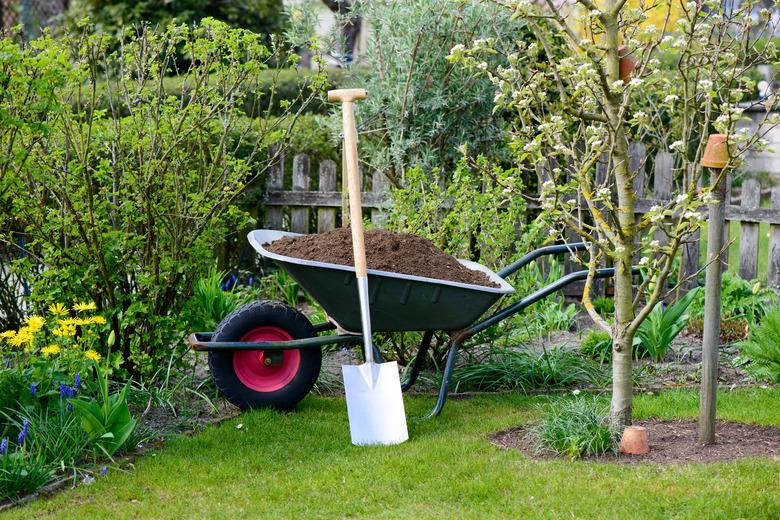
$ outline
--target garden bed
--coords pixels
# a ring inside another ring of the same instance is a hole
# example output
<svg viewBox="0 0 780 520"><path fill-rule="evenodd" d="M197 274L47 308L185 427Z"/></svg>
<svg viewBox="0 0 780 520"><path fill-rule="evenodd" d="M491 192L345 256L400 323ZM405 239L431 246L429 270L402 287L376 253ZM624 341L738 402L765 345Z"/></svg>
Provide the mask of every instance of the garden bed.
<svg viewBox="0 0 780 520"><path fill-rule="evenodd" d="M614 454L610 453L600 456L586 457L582 460L633 464L643 462L663 464L722 462L745 458L780 458L780 428L775 426L765 426L728 421L718 421L716 425L716 444L706 446L697 440L697 422L690 420L671 420L649 419L634 423L648 429L650 452L643 455ZM516 428L493 434L489 438L492 443L506 449L515 449L532 458L547 459L557 458L553 454L538 453L530 436L528 428Z"/></svg>

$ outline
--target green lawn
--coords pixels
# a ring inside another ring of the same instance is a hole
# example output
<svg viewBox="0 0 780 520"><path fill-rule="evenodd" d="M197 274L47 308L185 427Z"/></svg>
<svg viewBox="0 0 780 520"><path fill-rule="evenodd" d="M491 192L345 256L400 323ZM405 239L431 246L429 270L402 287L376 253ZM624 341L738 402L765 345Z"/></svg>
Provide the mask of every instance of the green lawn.
<svg viewBox="0 0 780 520"><path fill-rule="evenodd" d="M503 451L487 443L486 434L532 420L547 398L500 395L452 401L438 420L410 423L411 441L397 447L361 448L351 446L343 399L308 397L297 412L284 414L267 411L250 412L189 438L174 438L165 447L139 461L135 472L123 474L112 472L97 482L8 512L3 518L345 518L692 518L780 518L780 460L748 460L727 464L667 466L648 465L622 466L588 462L532 461L514 451ZM740 390L719 396L719 417L780 426L780 388ZM694 417L697 412L697 394L690 391L671 391L658 396L637 396L636 417ZM408 414L421 415L432 403L432 397L414 397L407 400Z"/></svg>

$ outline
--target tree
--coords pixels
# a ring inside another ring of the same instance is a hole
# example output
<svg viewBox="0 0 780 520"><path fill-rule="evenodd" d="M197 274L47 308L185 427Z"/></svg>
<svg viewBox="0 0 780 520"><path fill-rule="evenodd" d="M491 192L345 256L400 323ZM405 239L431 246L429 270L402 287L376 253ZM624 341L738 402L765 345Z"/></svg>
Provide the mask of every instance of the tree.
<svg viewBox="0 0 780 520"><path fill-rule="evenodd" d="M540 202L552 238L564 238L568 228L592 244L588 253L581 260L590 270L581 303L596 323L613 336L611 420L619 428L629 424L632 416L632 345L638 327L651 311L683 281L669 284L680 248L702 223L701 209L712 199L711 188L699 188L703 170L698 164L708 136L713 130L732 136L736 147L733 163L748 149L761 146L761 135L779 121L772 117L758 133L736 132L735 127L752 98L755 82L745 73L759 64L778 64L776 45L760 37L774 34L775 24L766 8L756 18L751 15L758 3L753 1L728 9L716 1L683 4L681 17L670 25L672 2L658 8L666 9L661 25L643 24L657 4L630 5L624 0L606 0L598 6L590 0L575 0L584 13L584 33L577 34L565 13L548 0L541 6L523 0L502 4L534 30L535 42L476 41L470 48L453 48L450 58L489 76L496 87L496 104L516 114L512 137L518 171L540 172L542 183ZM637 216L635 181L644 163L632 168L628 144L633 141L649 145L648 158L663 150L672 153L679 189L670 202L653 207L641 217ZM612 324L599 315L590 301L596 267L606 259L615 265L615 316ZM498 53L507 54L511 66L493 69L481 57ZM553 41L566 40L566 55L561 60L553 53ZM639 264L644 277L635 288L632 265Z"/></svg>

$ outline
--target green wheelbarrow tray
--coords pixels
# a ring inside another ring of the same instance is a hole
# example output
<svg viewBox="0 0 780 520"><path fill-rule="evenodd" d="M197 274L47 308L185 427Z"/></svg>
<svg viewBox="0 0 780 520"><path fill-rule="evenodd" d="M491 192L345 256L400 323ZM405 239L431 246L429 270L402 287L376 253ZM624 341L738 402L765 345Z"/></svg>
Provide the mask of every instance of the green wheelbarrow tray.
<svg viewBox="0 0 780 520"><path fill-rule="evenodd" d="M368 278L371 320L373 330L379 332L404 331L448 331L459 330L473 323L503 295L512 293L516 290L505 280L485 266L466 260L457 260L467 268L485 273L499 287L491 287L369 269ZM295 279L306 292L323 307L330 320L344 330L357 332L361 330L360 309L354 267L306 260L277 254L267 250L264 246L281 238L298 234L272 230L254 230L247 235L252 246L263 256L274 261Z"/></svg>

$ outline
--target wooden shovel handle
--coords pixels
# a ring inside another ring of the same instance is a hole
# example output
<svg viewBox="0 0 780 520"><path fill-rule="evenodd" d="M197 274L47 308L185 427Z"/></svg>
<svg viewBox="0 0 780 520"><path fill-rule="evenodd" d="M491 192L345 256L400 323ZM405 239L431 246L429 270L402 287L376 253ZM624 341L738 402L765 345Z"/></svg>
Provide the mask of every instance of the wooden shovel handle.
<svg viewBox="0 0 780 520"><path fill-rule="evenodd" d="M352 235L354 262L357 277L366 277L367 273L361 200L361 194L357 153L357 132L355 122L353 101L366 98L366 93L364 89L344 89L327 92L329 101L341 101L343 106L344 159L347 173L350 215L350 224Z"/></svg>

